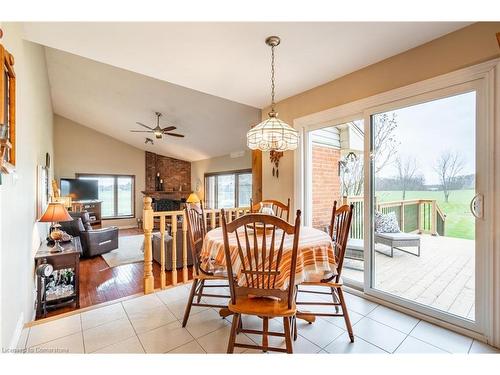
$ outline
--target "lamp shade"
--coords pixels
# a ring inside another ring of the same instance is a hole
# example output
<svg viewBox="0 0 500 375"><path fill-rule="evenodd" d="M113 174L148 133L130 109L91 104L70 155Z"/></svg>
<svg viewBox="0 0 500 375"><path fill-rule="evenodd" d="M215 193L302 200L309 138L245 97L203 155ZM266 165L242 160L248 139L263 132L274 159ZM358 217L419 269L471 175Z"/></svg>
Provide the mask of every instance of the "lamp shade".
<svg viewBox="0 0 500 375"><path fill-rule="evenodd" d="M62 203L49 203L47 208L45 212L39 220L39 222L60 222L69 221L73 220L66 209Z"/></svg>
<svg viewBox="0 0 500 375"><path fill-rule="evenodd" d="M198 197L196 193L195 194L194 192L190 194L186 201L188 203L198 203L200 202L200 198Z"/></svg>

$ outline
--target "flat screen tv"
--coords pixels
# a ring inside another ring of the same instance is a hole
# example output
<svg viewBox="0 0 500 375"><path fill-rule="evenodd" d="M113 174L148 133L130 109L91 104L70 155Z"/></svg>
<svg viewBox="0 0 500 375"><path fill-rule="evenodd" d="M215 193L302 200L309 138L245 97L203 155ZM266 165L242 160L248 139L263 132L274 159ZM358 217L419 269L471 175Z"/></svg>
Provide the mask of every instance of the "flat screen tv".
<svg viewBox="0 0 500 375"><path fill-rule="evenodd" d="M85 200L98 200L98 180L88 179L77 179L61 178L60 182L61 196L71 196L72 200L78 201Z"/></svg>

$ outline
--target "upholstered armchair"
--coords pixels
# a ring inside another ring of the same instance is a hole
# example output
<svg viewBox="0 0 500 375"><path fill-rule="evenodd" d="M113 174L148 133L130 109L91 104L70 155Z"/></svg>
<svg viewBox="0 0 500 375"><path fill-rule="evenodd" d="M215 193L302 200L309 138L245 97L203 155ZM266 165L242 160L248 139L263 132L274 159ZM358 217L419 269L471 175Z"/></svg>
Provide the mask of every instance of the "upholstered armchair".
<svg viewBox="0 0 500 375"><path fill-rule="evenodd" d="M90 223L89 214L86 212L69 212L74 219L73 221L65 222L61 222L61 229L74 237L80 237L84 257L91 257L105 253L118 248L118 227L110 227L99 229L92 229Z"/></svg>

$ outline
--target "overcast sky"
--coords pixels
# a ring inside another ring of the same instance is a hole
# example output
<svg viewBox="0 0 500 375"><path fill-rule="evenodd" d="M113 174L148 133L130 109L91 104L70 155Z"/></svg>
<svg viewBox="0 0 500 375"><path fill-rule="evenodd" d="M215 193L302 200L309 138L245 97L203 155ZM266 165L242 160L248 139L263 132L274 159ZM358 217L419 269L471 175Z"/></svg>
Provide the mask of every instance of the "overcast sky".
<svg viewBox="0 0 500 375"><path fill-rule="evenodd" d="M427 184L435 184L439 183L437 176L433 168L439 155L444 151L450 150L459 152L464 161L464 168L461 174L475 174L475 92L471 92L388 112L388 114L395 113L398 126L394 133L399 143L398 150L403 159L407 157L416 157L419 172L424 175ZM396 168L392 165L387 167L379 173L379 177L388 177L396 175Z"/></svg>

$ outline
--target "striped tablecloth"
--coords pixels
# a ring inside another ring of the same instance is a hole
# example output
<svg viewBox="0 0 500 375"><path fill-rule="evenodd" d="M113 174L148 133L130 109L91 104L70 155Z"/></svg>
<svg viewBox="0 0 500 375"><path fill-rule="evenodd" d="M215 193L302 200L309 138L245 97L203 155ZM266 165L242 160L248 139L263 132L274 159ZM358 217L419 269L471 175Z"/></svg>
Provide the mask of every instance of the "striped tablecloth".
<svg viewBox="0 0 500 375"><path fill-rule="evenodd" d="M332 242L327 233L310 227L301 227L299 239L297 267L296 272L296 285L306 281L318 281L326 276L336 272L336 265ZM201 253L201 259L207 270L226 266L225 261L223 236L221 227L209 231L206 235ZM233 267L236 272L241 268L238 252L236 237L234 233L229 233L229 242ZM293 236L286 235L284 242L283 259L280 267L284 269L288 269L293 243ZM287 287L288 277L288 272L282 272L277 282L277 286L283 289ZM240 230L239 236L243 249L245 249L244 231ZM277 231L275 239L277 249L281 240L281 236ZM239 279L239 284L243 286L244 280L244 276L238 273ZM268 235L267 243L268 249L271 239L271 235ZM253 247L253 238L249 238L252 249ZM262 242L262 237L258 239L259 247ZM262 236L262 234L258 234L258 238Z"/></svg>

